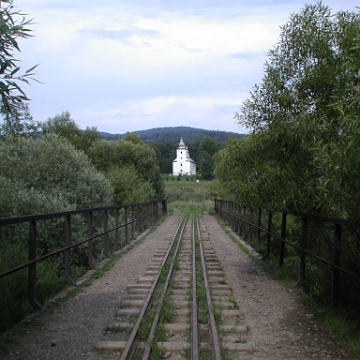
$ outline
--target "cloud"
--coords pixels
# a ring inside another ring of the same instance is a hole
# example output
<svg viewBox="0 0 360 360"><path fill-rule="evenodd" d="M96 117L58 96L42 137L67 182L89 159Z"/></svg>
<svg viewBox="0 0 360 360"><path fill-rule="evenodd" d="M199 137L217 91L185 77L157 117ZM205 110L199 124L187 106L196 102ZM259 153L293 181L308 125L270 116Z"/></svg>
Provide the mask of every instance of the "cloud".
<svg viewBox="0 0 360 360"><path fill-rule="evenodd" d="M200 97L196 98L183 96L159 97L137 100L139 101L100 101L90 106L71 113L74 119L80 117L86 119L86 123L90 126L101 127L101 131L121 133L155 127L172 126L188 126L212 129L226 130L236 132L246 132L246 130L237 125L233 119L234 114L238 109L238 105L245 94L238 93L231 98L211 97ZM165 123L163 119L168 119Z"/></svg>
<svg viewBox="0 0 360 360"><path fill-rule="evenodd" d="M34 38L19 41L21 50L22 68L26 69L40 62L35 76L46 85L34 84L23 89L32 100L30 106L34 119L43 121L67 109L80 127L95 126L102 131L121 132L161 126L190 125L196 127L235 130L239 128L232 118L254 84L261 81L266 54L278 42L281 25L288 21L290 13L299 11L304 5L303 1L267 0L246 1L242 0L135 0L131 1L115 0L90 1L86 0L16 0L15 5L34 18ZM337 7L354 8L355 0L345 0L341 2L329 1Z"/></svg>
<svg viewBox="0 0 360 360"><path fill-rule="evenodd" d="M78 30L78 33L88 35L92 35L104 39L117 40L124 41L128 42L132 37L138 37L149 38L159 36L159 33L155 31L136 28L132 29L117 30L97 29L82 29Z"/></svg>

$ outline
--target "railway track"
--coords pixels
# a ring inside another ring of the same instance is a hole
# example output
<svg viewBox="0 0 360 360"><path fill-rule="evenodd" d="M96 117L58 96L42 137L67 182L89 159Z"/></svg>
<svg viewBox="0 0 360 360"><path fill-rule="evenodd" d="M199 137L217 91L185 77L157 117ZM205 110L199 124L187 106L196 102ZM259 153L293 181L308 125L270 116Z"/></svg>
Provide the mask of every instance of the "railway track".
<svg viewBox="0 0 360 360"><path fill-rule="evenodd" d="M137 282L127 287L127 295L122 301L116 315L116 322L107 326L107 340L99 342L96 347L101 355L101 359L187 359L251 359L252 346L248 339L248 329L243 323L243 317L233 296L231 288L226 282L225 275L206 231L206 224L202 218L182 218L175 232L170 237L166 237L154 255L144 275L139 277Z"/></svg>

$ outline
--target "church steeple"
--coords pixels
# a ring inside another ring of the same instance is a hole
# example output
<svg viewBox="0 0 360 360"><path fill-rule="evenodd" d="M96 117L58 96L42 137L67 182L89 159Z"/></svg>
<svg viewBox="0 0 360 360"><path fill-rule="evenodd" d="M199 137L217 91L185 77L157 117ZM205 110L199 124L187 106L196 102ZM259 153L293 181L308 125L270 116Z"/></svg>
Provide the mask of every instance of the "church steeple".
<svg viewBox="0 0 360 360"><path fill-rule="evenodd" d="M179 148L185 148L185 144L182 137L180 139Z"/></svg>

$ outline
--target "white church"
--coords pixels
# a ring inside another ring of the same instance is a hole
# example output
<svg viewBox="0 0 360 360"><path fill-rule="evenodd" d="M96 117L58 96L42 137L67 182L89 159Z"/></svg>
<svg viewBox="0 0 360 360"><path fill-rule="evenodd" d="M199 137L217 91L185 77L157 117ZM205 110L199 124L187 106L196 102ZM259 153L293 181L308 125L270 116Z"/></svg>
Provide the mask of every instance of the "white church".
<svg viewBox="0 0 360 360"><path fill-rule="evenodd" d="M176 158L173 162L173 176L184 175L195 175L196 173L196 165L195 161L190 158L188 147L185 144L182 137L181 136L179 146L176 151Z"/></svg>

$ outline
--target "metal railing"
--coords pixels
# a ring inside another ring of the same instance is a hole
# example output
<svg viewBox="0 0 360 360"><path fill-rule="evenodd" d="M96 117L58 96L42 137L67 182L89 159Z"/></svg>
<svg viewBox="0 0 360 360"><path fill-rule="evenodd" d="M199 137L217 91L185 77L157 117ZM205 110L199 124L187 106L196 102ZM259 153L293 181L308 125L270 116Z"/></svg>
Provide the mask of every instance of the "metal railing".
<svg viewBox="0 0 360 360"><path fill-rule="evenodd" d="M26 268L28 268L28 283L27 288L28 300L31 306L35 308L42 308L41 304L37 301L35 296L36 290L36 264L47 259L60 254L64 254L64 273L66 282L71 285L76 284L71 276L71 250L84 244L87 244L87 262L90 269L96 269L93 252L93 241L98 238L102 238L102 251L105 258L110 257L110 248L116 251L121 249L122 245L127 245L130 239L135 239L134 235L135 231L139 232L144 231L162 216L162 206L161 200L135 204L102 207L52 213L22 216L5 218L0 218L0 236L4 227L13 227L17 224L28 224L28 261L5 271L0 274L0 279ZM64 246L39 256L37 250L38 246L37 225L41 220L62 219L64 224L63 242ZM82 215L86 217L87 229L84 229L88 236L85 238L72 243L71 226L71 219L77 215ZM101 214L102 224L102 230L94 234L94 225L93 221L94 215ZM123 232L123 240L121 245L119 242L119 231L121 228ZM109 219L110 213L112 222L115 225L109 229ZM109 243L109 234L113 233L113 244Z"/></svg>
<svg viewBox="0 0 360 360"><path fill-rule="evenodd" d="M215 210L220 216L225 221L248 242L258 249L263 248L263 259L269 259L272 254L278 257L278 266L283 267L287 247L295 249L299 259L299 278L298 285L304 285L306 281L307 265L310 257L331 268L331 307L338 307L341 290L349 291L353 289L344 289L341 285L341 277L345 274L360 281L360 271L356 272L351 268L342 265L342 260L347 252L357 249L353 254L347 254L353 257L351 261L346 261L347 265L359 263L358 253L359 249L358 243L360 228L360 224L346 220L301 213L297 214L285 211L279 212L268 210L257 209L256 213L253 207L233 202L215 199ZM292 234L287 239L287 220L290 215L297 224L298 234ZM323 253L318 253L322 245L311 246L316 241L319 230L326 238L323 242ZM345 229L349 229L353 232L347 244L344 240ZM274 218L277 214L277 229L274 229ZM312 224L311 235L308 228L310 220ZM268 214L264 222L264 213ZM273 247L276 240L278 247ZM268 225L263 227L263 222Z"/></svg>

